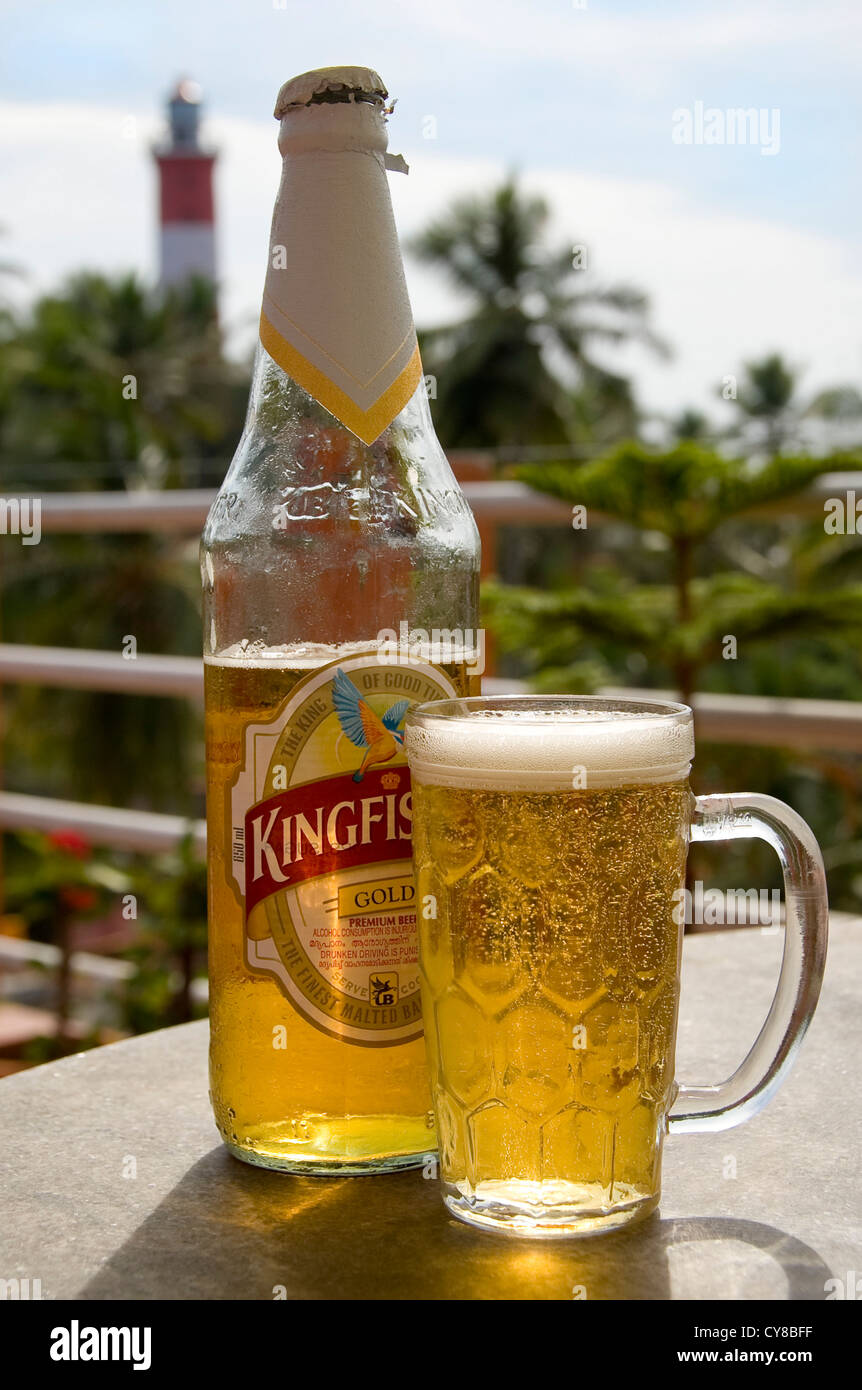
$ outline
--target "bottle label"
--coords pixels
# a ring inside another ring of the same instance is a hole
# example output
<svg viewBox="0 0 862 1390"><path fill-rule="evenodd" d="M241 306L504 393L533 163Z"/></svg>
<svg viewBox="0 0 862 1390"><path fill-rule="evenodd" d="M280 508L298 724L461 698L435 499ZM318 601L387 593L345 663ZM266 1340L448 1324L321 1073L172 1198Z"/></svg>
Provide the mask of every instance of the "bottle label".
<svg viewBox="0 0 862 1390"><path fill-rule="evenodd" d="M287 157L274 215L260 323L261 344L283 370L365 443L372 444L405 406L420 382L421 365L382 154L327 150L325 156Z"/></svg>
<svg viewBox="0 0 862 1390"><path fill-rule="evenodd" d="M246 727L243 763L230 793L232 873L245 910L244 958L249 971L275 979L295 1008L311 1023L329 1035L357 1045L390 1047L422 1036L415 892L412 872L410 775L403 752L403 721L410 703L455 696L458 691L439 667L420 661L391 664L365 652L316 668L296 686L273 720Z"/></svg>

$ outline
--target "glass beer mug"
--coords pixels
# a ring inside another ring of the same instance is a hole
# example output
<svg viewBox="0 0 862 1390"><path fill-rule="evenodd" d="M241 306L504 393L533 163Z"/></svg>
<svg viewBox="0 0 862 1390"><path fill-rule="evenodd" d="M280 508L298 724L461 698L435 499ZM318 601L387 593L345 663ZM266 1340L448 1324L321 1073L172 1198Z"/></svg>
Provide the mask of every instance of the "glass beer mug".
<svg viewBox="0 0 862 1390"><path fill-rule="evenodd" d="M786 1074L815 1007L823 974L827 931L827 900L822 859L811 830L792 809L771 797L751 794L693 797L687 781L694 748L692 711L682 704L590 698L516 697L451 699L413 707L406 719L405 743L413 784L414 850L424 1017L445 1204L454 1215L475 1225L527 1235L587 1234L616 1228L648 1214L659 1201L662 1144L666 1131L717 1131L748 1119L767 1102ZM780 978L767 1019L747 1057L727 1081L694 1087L673 1079L688 840L722 841L744 837L765 838L778 853L784 877L786 926Z"/></svg>

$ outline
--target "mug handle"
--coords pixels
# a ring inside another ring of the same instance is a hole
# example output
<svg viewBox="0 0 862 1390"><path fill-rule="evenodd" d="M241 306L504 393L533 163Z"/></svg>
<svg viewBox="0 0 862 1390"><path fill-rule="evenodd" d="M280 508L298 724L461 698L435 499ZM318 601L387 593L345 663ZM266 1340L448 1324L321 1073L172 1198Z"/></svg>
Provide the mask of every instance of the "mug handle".
<svg viewBox="0 0 862 1390"><path fill-rule="evenodd" d="M742 838L760 838L770 843L777 852L783 872L785 899L785 929L783 954L776 991L766 1019L750 1051L733 1074L724 1082L703 1086L680 1085L667 1122L671 1131L694 1133L720 1131L744 1122L763 1108L786 1077L814 1011L818 999L825 964L828 924L828 901L823 860L812 830L795 811L776 798L759 794L707 795L696 799L691 828L692 841L723 841Z"/></svg>

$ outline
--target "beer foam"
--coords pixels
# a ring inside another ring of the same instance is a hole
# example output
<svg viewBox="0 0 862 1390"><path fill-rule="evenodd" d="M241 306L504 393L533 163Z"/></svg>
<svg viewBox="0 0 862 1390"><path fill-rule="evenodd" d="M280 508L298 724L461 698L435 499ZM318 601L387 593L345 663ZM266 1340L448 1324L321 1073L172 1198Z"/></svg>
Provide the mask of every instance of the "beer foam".
<svg viewBox="0 0 862 1390"><path fill-rule="evenodd" d="M365 654L374 657L379 645L368 641L349 641L331 644L307 642L269 646L261 641L243 640L224 649L216 655L204 655L205 665L254 668L258 669L281 668L297 671L311 671L338 660ZM401 659L397 651L392 655L384 648L385 665L409 665L412 660L441 665L476 665L480 655L475 648L462 645L429 642L411 644L408 657Z"/></svg>
<svg viewBox="0 0 862 1390"><path fill-rule="evenodd" d="M606 708L575 700L534 709L501 700L471 708L469 701L448 701L417 708L407 717L405 747L413 779L441 786L482 790L554 791L669 782L687 777L694 751L692 714L682 706L619 701Z"/></svg>
<svg viewBox="0 0 862 1390"><path fill-rule="evenodd" d="M216 655L208 655L204 657L205 664L214 666L251 667L256 669L279 668L310 671L337 660L347 658L369 650L369 642L348 642L333 644L307 642L290 644L268 645L261 641L250 641L246 639L230 646Z"/></svg>

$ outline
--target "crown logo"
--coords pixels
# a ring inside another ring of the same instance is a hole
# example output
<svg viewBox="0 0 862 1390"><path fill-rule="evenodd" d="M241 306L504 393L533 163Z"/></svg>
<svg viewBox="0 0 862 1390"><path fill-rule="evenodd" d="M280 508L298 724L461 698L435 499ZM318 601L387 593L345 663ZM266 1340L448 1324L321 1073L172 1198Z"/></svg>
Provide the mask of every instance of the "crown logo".
<svg viewBox="0 0 862 1390"><path fill-rule="evenodd" d="M381 778L381 784L384 789L389 791L396 790L400 782L400 775L394 772L390 771L383 774Z"/></svg>

